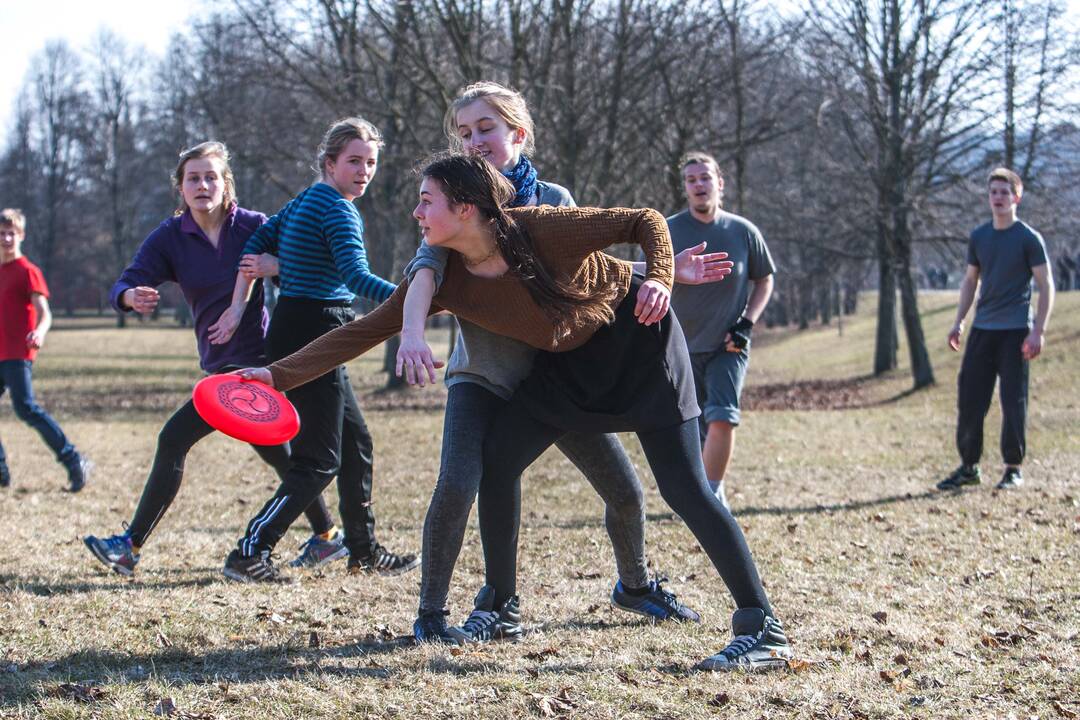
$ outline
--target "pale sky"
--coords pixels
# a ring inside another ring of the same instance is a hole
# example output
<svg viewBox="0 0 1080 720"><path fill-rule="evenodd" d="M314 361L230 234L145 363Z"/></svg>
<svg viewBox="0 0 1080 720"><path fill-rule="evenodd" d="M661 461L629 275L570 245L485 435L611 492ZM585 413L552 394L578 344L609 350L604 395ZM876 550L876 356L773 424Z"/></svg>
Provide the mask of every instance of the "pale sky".
<svg viewBox="0 0 1080 720"><path fill-rule="evenodd" d="M213 0L60 0L0 0L0 103L0 145L6 138L12 118L4 101L14 97L21 87L33 55L42 50L49 39L64 38L77 50L82 49L101 28L108 28L134 44L145 46L150 55L159 56L174 31L185 27L190 16L210 11ZM1068 0L1070 20L1075 23L1080 19L1080 0Z"/></svg>
<svg viewBox="0 0 1080 720"><path fill-rule="evenodd" d="M77 50L81 50L101 28L108 28L132 43L145 46L151 55L160 56L173 31L184 27L189 16L195 13L208 11L212 3L206 0L199 2L151 0L0 0L0 143L6 138L11 118L6 102L15 96L21 88L32 57L43 49L49 39L64 38Z"/></svg>

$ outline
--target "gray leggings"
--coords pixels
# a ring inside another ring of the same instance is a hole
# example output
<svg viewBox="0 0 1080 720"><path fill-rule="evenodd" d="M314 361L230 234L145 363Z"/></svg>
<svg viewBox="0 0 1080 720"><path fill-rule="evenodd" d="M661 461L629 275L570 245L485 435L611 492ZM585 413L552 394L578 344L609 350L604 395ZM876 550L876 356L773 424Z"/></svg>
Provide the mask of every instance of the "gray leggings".
<svg viewBox="0 0 1080 720"><path fill-rule="evenodd" d="M444 609L454 567L460 551L469 514L476 498L483 470L483 446L491 421L507 402L482 386L469 382L452 385L449 389L445 413L440 472L425 521L423 535L420 611L438 611ZM649 582L644 552L644 502L641 484L618 439L612 434L566 434L556 445L585 476L606 504L605 522L612 544L619 577L626 587L643 587Z"/></svg>

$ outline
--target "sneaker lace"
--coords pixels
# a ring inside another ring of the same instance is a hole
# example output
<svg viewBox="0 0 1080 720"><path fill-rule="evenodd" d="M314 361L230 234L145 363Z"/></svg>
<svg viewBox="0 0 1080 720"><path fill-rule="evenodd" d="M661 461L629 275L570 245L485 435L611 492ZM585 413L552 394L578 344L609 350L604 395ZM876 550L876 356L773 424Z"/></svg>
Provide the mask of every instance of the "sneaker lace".
<svg viewBox="0 0 1080 720"><path fill-rule="evenodd" d="M729 660L732 660L744 654L755 645L758 639L758 635L744 635L735 637L730 644L719 653Z"/></svg>
<svg viewBox="0 0 1080 720"><path fill-rule="evenodd" d="M662 584L669 581L668 576L657 576L654 581L655 592L660 596L671 609L676 610L682 606L679 602L675 593L662 587Z"/></svg>
<svg viewBox="0 0 1080 720"><path fill-rule="evenodd" d="M499 618L498 613L493 611L474 610L461 628L471 636L476 636L496 623Z"/></svg>

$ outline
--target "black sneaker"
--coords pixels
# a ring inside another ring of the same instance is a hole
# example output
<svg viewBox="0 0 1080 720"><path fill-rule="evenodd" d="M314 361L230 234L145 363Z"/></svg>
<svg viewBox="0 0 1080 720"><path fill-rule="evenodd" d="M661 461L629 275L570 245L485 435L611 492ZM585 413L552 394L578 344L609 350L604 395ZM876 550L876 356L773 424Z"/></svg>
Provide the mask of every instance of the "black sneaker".
<svg viewBox="0 0 1080 720"><path fill-rule="evenodd" d="M760 608L745 608L735 611L732 620L732 630L735 637L726 648L698 664L697 669L714 671L740 669L749 671L764 670L786 667L787 661L794 656L779 620L766 615Z"/></svg>
<svg viewBox="0 0 1080 720"><path fill-rule="evenodd" d="M668 578L659 578L648 583L649 592L638 595L627 592L619 580L611 593L611 603L613 607L626 611L646 616L658 621L670 620L700 622L700 615L679 602L675 594L663 588L662 584Z"/></svg>
<svg viewBox="0 0 1080 720"><path fill-rule="evenodd" d="M1021 487L1024 483L1024 479L1020 467L1007 467L1001 479L996 485L996 489L1003 490L1015 489Z"/></svg>
<svg viewBox="0 0 1080 720"><path fill-rule="evenodd" d="M494 588L486 584L481 589L475 599L473 611L463 625L458 629L467 643L482 643L497 639L520 639L523 635L518 596L514 596L505 601L497 611L494 607Z"/></svg>
<svg viewBox="0 0 1080 720"><path fill-rule="evenodd" d="M447 611L421 611L413 625L413 634L417 643L445 644L461 645L465 643L466 639L463 633L457 628L449 628L446 621Z"/></svg>
<svg viewBox="0 0 1080 720"><path fill-rule="evenodd" d="M269 551L262 551L259 555L247 557L242 555L239 550L234 549L227 557L222 573L228 578L232 580L245 583L260 582L272 583L286 581L271 559Z"/></svg>
<svg viewBox="0 0 1080 720"><path fill-rule="evenodd" d="M11 481L11 477L9 469L5 462L0 462L0 488L5 488L10 486Z"/></svg>
<svg viewBox="0 0 1080 720"><path fill-rule="evenodd" d="M83 489L89 477L94 464L77 453L66 465L68 473L69 492L76 493Z"/></svg>
<svg viewBox="0 0 1080 720"><path fill-rule="evenodd" d="M947 477L936 485L937 489L943 491L955 490L970 485L977 485L981 483L981 474L978 465L971 466L961 465Z"/></svg>
<svg viewBox="0 0 1080 720"><path fill-rule="evenodd" d="M356 557L350 556L347 566L348 572L372 572L387 576L399 575L414 569L421 563L418 556L414 554L399 555L391 552L377 543L372 553L365 557Z"/></svg>

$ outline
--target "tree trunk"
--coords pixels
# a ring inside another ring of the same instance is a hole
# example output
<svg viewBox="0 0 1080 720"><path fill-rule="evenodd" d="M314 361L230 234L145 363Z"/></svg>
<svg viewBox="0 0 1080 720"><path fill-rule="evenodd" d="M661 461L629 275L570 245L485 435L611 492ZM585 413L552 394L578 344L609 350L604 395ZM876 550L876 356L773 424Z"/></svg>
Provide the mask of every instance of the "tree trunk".
<svg viewBox="0 0 1080 720"><path fill-rule="evenodd" d="M882 257L879 261L879 290L876 339L873 374L879 375L897 367L896 291L896 280L890 258Z"/></svg>
<svg viewBox="0 0 1080 720"><path fill-rule="evenodd" d="M934 384L935 381L918 310L917 293L909 262L904 259L895 270L901 298L901 311L910 357L914 390Z"/></svg>

